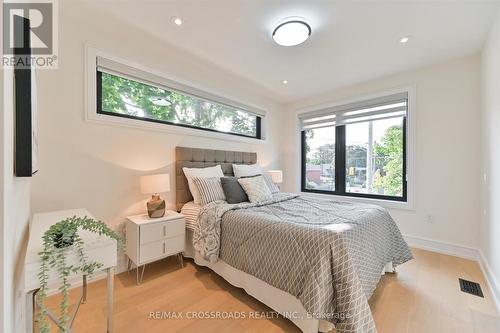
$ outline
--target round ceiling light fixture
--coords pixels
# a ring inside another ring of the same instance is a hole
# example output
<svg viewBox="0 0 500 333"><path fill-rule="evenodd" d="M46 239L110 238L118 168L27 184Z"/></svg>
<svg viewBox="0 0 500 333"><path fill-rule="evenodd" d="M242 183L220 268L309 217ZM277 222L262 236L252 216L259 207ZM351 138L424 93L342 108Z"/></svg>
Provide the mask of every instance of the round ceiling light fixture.
<svg viewBox="0 0 500 333"><path fill-rule="evenodd" d="M404 44L408 42L409 41L409 37L408 36L404 36L406 37L402 37L400 40L400 43Z"/></svg>
<svg viewBox="0 0 500 333"><path fill-rule="evenodd" d="M183 22L182 18L178 17L172 17L171 20L175 25L179 26L183 24Z"/></svg>
<svg viewBox="0 0 500 333"><path fill-rule="evenodd" d="M298 45L302 43L308 39L312 31L310 26L303 18L297 17L290 17L280 22L274 30L272 34L273 40L278 44L282 46L293 46Z"/></svg>

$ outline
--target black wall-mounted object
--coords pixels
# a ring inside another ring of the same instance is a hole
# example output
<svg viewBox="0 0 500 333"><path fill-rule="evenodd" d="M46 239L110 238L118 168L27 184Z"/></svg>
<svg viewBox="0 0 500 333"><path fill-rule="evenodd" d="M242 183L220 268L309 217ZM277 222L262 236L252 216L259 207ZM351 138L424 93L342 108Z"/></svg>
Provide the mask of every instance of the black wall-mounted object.
<svg viewBox="0 0 500 333"><path fill-rule="evenodd" d="M15 123L14 172L16 177L30 177L37 171L36 162L37 143L36 120L36 107L33 95L36 92L33 72L35 70L32 64L28 61L31 57L30 23L29 19L16 15L13 17L14 23L14 36L17 47L14 48L14 53L16 60L16 64L14 68L14 90L15 96L14 101Z"/></svg>

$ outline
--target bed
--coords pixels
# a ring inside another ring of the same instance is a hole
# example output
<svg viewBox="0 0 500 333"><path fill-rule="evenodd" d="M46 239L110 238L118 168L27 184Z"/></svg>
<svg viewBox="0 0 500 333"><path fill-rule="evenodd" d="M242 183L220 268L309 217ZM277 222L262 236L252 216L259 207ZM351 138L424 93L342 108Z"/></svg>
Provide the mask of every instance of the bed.
<svg viewBox="0 0 500 333"><path fill-rule="evenodd" d="M213 202L202 207L191 206L192 197L182 170L183 167L208 167L220 164L225 175L232 175L232 164L252 164L257 162L257 155L252 153L176 147L176 182L177 208L182 211L185 204L190 210L190 226L186 233L186 256L192 258L196 264L210 268L233 285L242 288L249 294L290 320L304 332L326 332L334 328L340 333L349 332L367 333L376 331L368 302L383 272L392 271L394 267L411 259L412 254L387 210L377 206L347 203L326 199L309 198L287 193L276 193L268 202L231 204L220 202Z"/></svg>

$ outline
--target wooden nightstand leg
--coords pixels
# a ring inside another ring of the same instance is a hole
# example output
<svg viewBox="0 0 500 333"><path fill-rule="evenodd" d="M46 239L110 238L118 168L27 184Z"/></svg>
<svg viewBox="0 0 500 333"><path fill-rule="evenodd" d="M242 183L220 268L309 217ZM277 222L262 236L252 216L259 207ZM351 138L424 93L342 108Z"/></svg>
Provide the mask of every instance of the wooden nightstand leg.
<svg viewBox="0 0 500 333"><path fill-rule="evenodd" d="M180 263L181 268L185 267L184 266L183 262L183 258L182 253L178 253L177 255Z"/></svg>

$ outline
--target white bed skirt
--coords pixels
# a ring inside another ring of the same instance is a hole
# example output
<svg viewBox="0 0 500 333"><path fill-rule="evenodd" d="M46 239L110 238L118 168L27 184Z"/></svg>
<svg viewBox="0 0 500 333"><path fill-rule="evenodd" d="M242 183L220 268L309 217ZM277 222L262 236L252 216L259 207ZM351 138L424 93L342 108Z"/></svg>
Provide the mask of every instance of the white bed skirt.
<svg viewBox="0 0 500 333"><path fill-rule="evenodd" d="M186 250L183 256L194 259L195 264L209 268L234 286L244 289L250 295L290 320L305 333L327 332L333 329L334 325L328 321L315 319L307 316L307 312L300 302L295 296L276 288L257 278L233 267L219 259L216 263L211 263L203 259L194 249L192 242L192 231L188 229L186 232ZM388 263L382 273L387 272L393 272L392 263Z"/></svg>

